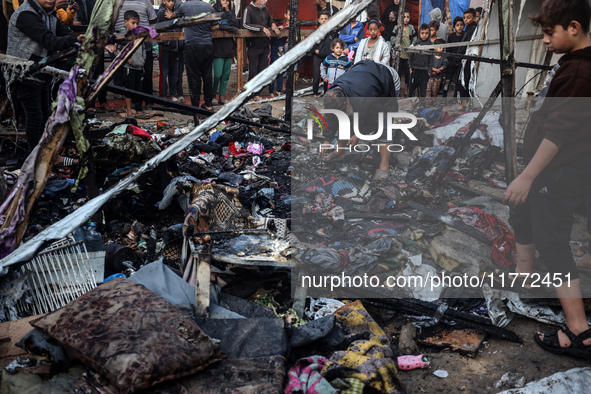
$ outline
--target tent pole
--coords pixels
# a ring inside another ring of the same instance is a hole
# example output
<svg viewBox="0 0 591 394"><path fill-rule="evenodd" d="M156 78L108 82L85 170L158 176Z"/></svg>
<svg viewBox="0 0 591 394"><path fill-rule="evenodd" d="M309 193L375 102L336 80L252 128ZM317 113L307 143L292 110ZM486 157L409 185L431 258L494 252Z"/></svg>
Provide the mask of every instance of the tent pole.
<svg viewBox="0 0 591 394"><path fill-rule="evenodd" d="M513 10L514 0L509 0L505 1L497 1L499 16L499 29L501 45L501 63L502 105L502 125L504 132L505 172L507 185L517 177L516 148L515 139L515 111L514 107L515 83L515 65L514 50L513 27Z"/></svg>
<svg viewBox="0 0 591 394"><path fill-rule="evenodd" d="M288 48L291 51L298 41L297 36L299 29L297 25L298 15L298 0L290 0L290 16L289 25ZM290 66L287 71L286 90L285 120L290 126L290 132L292 129L291 122L293 98L294 86L294 67Z"/></svg>

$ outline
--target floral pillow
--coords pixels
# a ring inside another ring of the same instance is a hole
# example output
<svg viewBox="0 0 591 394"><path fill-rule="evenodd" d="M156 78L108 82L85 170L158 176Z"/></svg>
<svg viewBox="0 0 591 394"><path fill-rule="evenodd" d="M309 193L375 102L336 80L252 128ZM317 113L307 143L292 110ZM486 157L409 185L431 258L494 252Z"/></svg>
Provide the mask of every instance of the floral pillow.
<svg viewBox="0 0 591 394"><path fill-rule="evenodd" d="M83 295L62 308L30 323L61 342L70 349L86 364L98 372L123 392L131 392L150 387L164 381L192 374L225 357L217 344L192 321L171 304L142 286L123 278L118 278L100 286Z"/></svg>

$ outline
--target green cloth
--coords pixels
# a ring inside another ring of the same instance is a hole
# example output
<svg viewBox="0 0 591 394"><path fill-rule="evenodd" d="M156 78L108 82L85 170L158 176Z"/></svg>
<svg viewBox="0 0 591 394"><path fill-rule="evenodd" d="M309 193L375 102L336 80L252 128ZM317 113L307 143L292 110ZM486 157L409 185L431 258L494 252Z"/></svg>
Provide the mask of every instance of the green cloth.
<svg viewBox="0 0 591 394"><path fill-rule="evenodd" d="M214 58L213 61L214 76L213 85L213 90L214 94L225 95L228 81L230 76L231 70L232 58ZM219 85L219 93L218 90L218 83Z"/></svg>
<svg viewBox="0 0 591 394"><path fill-rule="evenodd" d="M410 25L403 29L403 34L401 40L401 46L404 47L408 47L411 45L410 36L411 31L410 30ZM407 59L409 58L409 54L405 52L401 52L400 54L400 58L403 59Z"/></svg>

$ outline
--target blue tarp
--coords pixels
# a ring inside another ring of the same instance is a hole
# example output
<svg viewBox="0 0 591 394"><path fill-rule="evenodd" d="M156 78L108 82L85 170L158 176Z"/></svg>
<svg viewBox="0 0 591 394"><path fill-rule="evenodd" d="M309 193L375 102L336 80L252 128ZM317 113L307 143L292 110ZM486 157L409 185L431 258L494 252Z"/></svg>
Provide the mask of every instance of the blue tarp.
<svg viewBox="0 0 591 394"><path fill-rule="evenodd" d="M449 3L452 21L458 16L463 17L463 14L466 9L470 8L470 0L451 0Z"/></svg>
<svg viewBox="0 0 591 394"><path fill-rule="evenodd" d="M440 8L443 12L445 5L445 0L422 0L421 9L421 13L420 24L424 23L428 24L430 21L429 12L436 8ZM449 5L451 13L451 17L452 21L457 16L463 17L464 11L469 8L470 4L470 0L450 0Z"/></svg>
<svg viewBox="0 0 591 394"><path fill-rule="evenodd" d="M445 0L422 0L421 13L422 13L421 17L420 24L424 23L428 24L430 21L429 12L435 8L438 8L443 11L445 6ZM453 1L451 0L450 3Z"/></svg>

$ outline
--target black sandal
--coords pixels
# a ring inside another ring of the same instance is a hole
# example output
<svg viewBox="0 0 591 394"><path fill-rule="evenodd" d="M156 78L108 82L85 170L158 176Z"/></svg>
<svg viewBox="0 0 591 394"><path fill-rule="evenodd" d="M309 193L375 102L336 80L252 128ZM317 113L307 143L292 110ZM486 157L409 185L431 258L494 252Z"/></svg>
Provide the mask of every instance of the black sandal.
<svg viewBox="0 0 591 394"><path fill-rule="evenodd" d="M565 333L572 343L567 347L561 347L558 337L558 330L551 331L543 334L545 339L541 340L538 334L534 334L534 340L542 349L555 354L566 355L591 360L591 345L584 345L583 341L591 337L591 328L578 335L576 335L564 325L560 330Z"/></svg>

